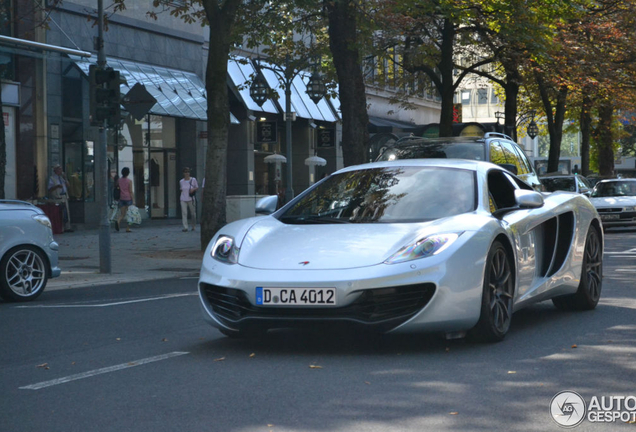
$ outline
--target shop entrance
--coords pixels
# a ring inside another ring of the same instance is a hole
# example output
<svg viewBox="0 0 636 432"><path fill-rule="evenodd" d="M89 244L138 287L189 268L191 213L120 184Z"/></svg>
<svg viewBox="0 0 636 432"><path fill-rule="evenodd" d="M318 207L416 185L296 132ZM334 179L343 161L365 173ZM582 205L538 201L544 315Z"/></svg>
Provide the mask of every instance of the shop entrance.
<svg viewBox="0 0 636 432"><path fill-rule="evenodd" d="M177 195L178 186L176 176L176 151L167 149L157 150L151 149L150 153L149 164L150 214L150 218L171 218L177 216L177 206L178 202Z"/></svg>

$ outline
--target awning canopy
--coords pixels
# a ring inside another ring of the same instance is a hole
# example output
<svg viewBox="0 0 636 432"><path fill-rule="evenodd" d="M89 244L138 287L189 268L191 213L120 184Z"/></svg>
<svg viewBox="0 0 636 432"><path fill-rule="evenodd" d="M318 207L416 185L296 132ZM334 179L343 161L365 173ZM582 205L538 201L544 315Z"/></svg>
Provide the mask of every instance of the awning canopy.
<svg viewBox="0 0 636 432"><path fill-rule="evenodd" d="M256 112L264 112L277 114L283 112L286 105L285 89L275 72L269 68L275 67L266 62L262 62L262 72L269 86L278 93L278 107L271 100L267 100L260 108L249 94L249 84L257 73L250 59L238 56L229 60L228 65L228 71L233 83L237 88L247 108ZM291 88L291 109L298 117L313 120L331 122L335 122L340 119L334 114L337 110L333 106L332 98L326 97L320 100L317 104L312 101L306 91L309 80L310 74L302 72L293 77ZM339 100L334 103L339 107ZM274 66L278 69L285 70L281 67Z"/></svg>
<svg viewBox="0 0 636 432"><path fill-rule="evenodd" d="M108 58L107 65L119 71L122 77L126 79L127 83L121 85L120 92L125 95L137 82L143 84L148 92L158 101L150 110L149 113L159 115L207 121L207 106L204 83L195 73L188 72L124 60ZM76 56L69 56L82 71L88 76L90 64L96 64L96 59L87 60ZM230 113L231 123L239 123L235 116Z"/></svg>
<svg viewBox="0 0 636 432"><path fill-rule="evenodd" d="M373 116L369 116L369 125L368 129L370 133L402 132L416 132L422 129L422 127L412 123L404 122L396 120L390 119L381 118Z"/></svg>

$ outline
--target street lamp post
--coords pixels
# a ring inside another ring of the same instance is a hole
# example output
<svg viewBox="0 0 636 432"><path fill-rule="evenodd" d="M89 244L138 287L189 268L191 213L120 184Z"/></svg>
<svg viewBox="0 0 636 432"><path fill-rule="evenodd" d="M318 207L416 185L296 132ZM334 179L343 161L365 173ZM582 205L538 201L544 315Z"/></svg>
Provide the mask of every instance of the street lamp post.
<svg viewBox="0 0 636 432"><path fill-rule="evenodd" d="M289 56L286 56L284 68L277 65L262 65L259 58L255 60L257 74L250 86L250 95L259 106L263 105L269 97L270 88L260 69L265 68L273 71L284 86L285 96L286 149L286 167L287 171L286 179L285 202L289 202L294 197L294 193L292 183L293 179L292 172L292 122L291 99L291 88L293 80L302 70L292 66L290 62ZM321 76L316 70L311 76L306 91L313 102L317 104L326 95L326 88Z"/></svg>
<svg viewBox="0 0 636 432"><path fill-rule="evenodd" d="M505 119L505 112L497 111L495 112L495 116L497 120L497 126L498 132L501 132L500 121L501 119Z"/></svg>

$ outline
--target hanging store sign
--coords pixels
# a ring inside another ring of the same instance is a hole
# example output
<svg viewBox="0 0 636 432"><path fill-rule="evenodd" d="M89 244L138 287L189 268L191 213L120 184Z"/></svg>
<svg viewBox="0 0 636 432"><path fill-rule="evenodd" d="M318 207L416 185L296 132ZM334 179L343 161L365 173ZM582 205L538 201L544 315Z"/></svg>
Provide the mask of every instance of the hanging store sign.
<svg viewBox="0 0 636 432"><path fill-rule="evenodd" d="M259 143L264 143L277 142L277 126L276 122L257 122L256 125L257 133L257 137L256 141Z"/></svg>
<svg viewBox="0 0 636 432"><path fill-rule="evenodd" d="M319 148L323 148L334 147L335 143L334 134L334 130L330 129L318 129L318 140L317 145Z"/></svg>

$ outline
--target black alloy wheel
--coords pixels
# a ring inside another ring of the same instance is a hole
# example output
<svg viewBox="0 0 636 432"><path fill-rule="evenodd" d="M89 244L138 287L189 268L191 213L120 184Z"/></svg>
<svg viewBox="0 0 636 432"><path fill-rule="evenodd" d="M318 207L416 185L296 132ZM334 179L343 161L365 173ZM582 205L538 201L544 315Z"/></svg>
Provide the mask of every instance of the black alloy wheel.
<svg viewBox="0 0 636 432"><path fill-rule="evenodd" d="M515 280L509 255L500 241L494 241L488 255L484 277L482 302L480 319L477 324L471 331L471 336L478 340L488 342L497 342L502 340L509 330L512 318L514 289Z"/></svg>

